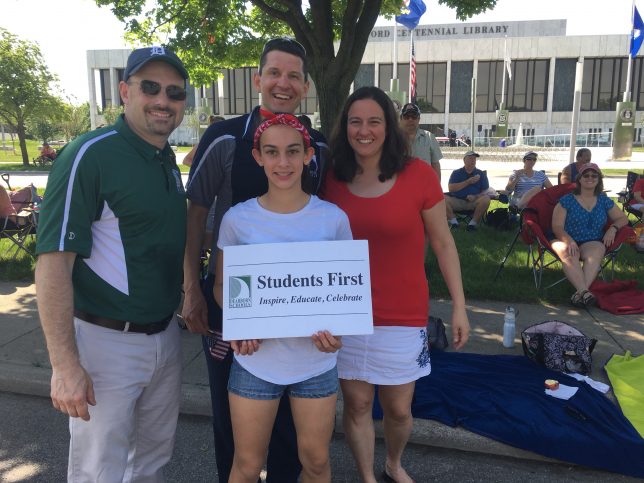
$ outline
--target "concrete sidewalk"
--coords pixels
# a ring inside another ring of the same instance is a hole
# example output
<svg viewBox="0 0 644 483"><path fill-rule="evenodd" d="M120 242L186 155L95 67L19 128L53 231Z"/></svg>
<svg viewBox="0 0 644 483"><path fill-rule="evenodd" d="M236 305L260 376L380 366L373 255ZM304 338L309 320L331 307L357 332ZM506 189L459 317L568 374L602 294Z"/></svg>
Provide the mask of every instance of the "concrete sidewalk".
<svg viewBox="0 0 644 483"><path fill-rule="evenodd" d="M479 302L470 300L468 304L469 317L472 328L470 340L464 351L483 354L521 354L520 333L526 327L545 320L561 320L575 326L588 336L598 339L593 355L592 378L608 383L603 367L611 354L622 354L628 349L635 355L644 354L644 315L615 316L596 308L582 310L567 306L512 304L518 309L515 348L505 349L502 345L502 329L505 304L501 302ZM0 282L0 391L48 397L51 372L46 348L37 313L34 285L20 282ZM489 453L528 459L549 460L539 455L509 446L459 428L452 428L433 421L416 419L411 440L415 443L474 452ZM183 356L182 413L210 416L210 401L207 374L200 337L182 332ZM449 300L431 300L432 314L449 323L451 310ZM342 406L340 401L337 411L336 429L341 432ZM502 290L503 277L497 282ZM615 399L610 391L606 397Z"/></svg>

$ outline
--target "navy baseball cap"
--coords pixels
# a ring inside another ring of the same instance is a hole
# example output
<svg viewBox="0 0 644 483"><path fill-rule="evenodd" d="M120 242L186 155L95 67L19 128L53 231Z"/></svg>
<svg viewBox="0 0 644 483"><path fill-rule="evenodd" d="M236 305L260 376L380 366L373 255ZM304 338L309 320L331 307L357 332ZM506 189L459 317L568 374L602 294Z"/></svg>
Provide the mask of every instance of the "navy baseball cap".
<svg viewBox="0 0 644 483"><path fill-rule="evenodd" d="M162 61L167 63L174 67L186 81L188 78L188 74L183 63L176 54L166 47L158 46L151 46L134 50L128 57L127 65L122 79L126 83L130 76L134 74L150 61Z"/></svg>
<svg viewBox="0 0 644 483"><path fill-rule="evenodd" d="M401 117L411 113L415 115L416 116L420 116L421 112L419 107L416 105L412 103L408 103L403 106L401 113Z"/></svg>

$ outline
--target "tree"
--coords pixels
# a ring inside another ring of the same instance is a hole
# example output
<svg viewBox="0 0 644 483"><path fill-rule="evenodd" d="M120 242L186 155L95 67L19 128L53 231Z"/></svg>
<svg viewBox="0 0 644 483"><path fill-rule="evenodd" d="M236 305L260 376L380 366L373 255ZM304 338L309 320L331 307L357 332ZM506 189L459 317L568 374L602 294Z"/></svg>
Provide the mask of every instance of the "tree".
<svg viewBox="0 0 644 483"><path fill-rule="evenodd" d="M29 127L29 132L37 137L41 141L44 143L53 140L55 135L59 132L58 127L56 124L45 118L41 118L35 121L34 125Z"/></svg>
<svg viewBox="0 0 644 483"><path fill-rule="evenodd" d="M110 104L103 109L101 113L104 123L108 125L115 123L117 119L123 112L122 106L115 106Z"/></svg>
<svg viewBox="0 0 644 483"><path fill-rule="evenodd" d="M379 15L391 16L400 13L403 0L310 0L308 4L295 0L157 0L149 11L142 11L150 4L149 0L95 0L100 5L111 5L112 12L125 23L129 34L148 44L157 43L162 37L168 39L167 44L181 54L194 82L208 83L219 69L255 65L265 39L285 33L293 35L306 48L310 74L315 84L319 99L322 130L328 132L342 106L359 67L369 36ZM443 4L455 9L458 18L463 20L495 6L497 0L438 0ZM339 39L337 51L333 42Z"/></svg>
<svg viewBox="0 0 644 483"><path fill-rule="evenodd" d="M63 134L66 141L69 141L78 136L90 130L90 114L89 103L87 102L78 106L70 104L65 105L63 116L59 126L60 130Z"/></svg>
<svg viewBox="0 0 644 483"><path fill-rule="evenodd" d="M50 73L44 63L39 49L36 44L22 40L4 29L0 28L0 119L16 132L18 137L24 165L30 165L25 141L27 125L31 120L35 124L39 116L55 113L60 107L60 100L49 93L50 84L56 80L55 76Z"/></svg>

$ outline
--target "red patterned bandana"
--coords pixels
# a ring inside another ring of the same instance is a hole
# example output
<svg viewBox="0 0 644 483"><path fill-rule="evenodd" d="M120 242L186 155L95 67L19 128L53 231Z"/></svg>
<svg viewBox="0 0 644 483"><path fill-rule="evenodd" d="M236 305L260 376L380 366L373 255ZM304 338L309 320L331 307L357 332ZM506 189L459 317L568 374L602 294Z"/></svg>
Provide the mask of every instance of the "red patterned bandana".
<svg viewBox="0 0 644 483"><path fill-rule="evenodd" d="M259 125L254 135L253 148L259 150L259 141L264 131L270 127L276 125L283 125L291 127L298 131L301 135L303 139L305 148L308 149L311 145L310 136L308 131L305 126L303 126L297 118L291 114L279 114L275 115L266 111L263 114L267 119Z"/></svg>

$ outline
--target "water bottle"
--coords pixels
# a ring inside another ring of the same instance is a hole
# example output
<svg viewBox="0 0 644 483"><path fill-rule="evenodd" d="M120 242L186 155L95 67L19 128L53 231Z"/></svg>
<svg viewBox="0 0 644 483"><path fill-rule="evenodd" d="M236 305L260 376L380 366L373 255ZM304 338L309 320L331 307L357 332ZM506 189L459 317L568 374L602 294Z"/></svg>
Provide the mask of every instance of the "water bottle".
<svg viewBox="0 0 644 483"><path fill-rule="evenodd" d="M503 347L510 348L514 347L515 331L515 309L511 306L507 306L505 312L504 318L503 333Z"/></svg>

